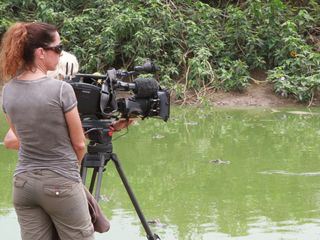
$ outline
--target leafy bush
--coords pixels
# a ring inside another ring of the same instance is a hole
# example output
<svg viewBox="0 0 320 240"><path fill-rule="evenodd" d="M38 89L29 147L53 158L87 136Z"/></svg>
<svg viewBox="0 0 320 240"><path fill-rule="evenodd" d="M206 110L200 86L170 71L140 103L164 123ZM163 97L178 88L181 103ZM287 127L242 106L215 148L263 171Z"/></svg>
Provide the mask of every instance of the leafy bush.
<svg viewBox="0 0 320 240"><path fill-rule="evenodd" d="M306 45L303 47L299 45L299 51L290 51L291 58L286 60L279 66L269 71L269 79L274 82L276 92L284 96L293 95L300 101L307 101L311 99L313 95L318 89L320 85L320 53L312 52L311 47Z"/></svg>
<svg viewBox="0 0 320 240"><path fill-rule="evenodd" d="M46 1L42 0L5 0L0 3L0 36L10 24L16 21L45 21L59 26L64 46L78 57L82 72L105 72L110 66L128 68L141 63L147 58L154 59L161 68L160 81L164 84L178 90L180 97L182 89L198 89L209 86L216 89L222 89L227 91L242 90L248 86L250 70L257 68L269 70L269 80L273 82L277 93L288 96L293 95L302 101L307 101L318 88L319 70L319 55L312 46L308 45L307 39L311 31L317 27L320 21L320 5L316 0L312 0L298 5L296 1L267 0L239 1L202 1L190 0L186 1L150 0L67 0Z"/></svg>
<svg viewBox="0 0 320 240"><path fill-rule="evenodd" d="M217 74L219 79L223 79L221 83L222 83L223 89L228 90L226 91L233 90L237 90L241 91L245 89L248 86L249 82L249 75L248 66L243 61L239 60L231 60L227 59L220 63L221 67L217 69Z"/></svg>

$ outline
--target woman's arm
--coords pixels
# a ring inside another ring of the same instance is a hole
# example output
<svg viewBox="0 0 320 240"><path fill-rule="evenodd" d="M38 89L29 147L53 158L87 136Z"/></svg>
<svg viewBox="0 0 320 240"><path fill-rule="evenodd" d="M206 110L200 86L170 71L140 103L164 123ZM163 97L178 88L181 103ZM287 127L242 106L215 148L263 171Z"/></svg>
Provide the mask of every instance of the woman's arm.
<svg viewBox="0 0 320 240"><path fill-rule="evenodd" d="M74 107L73 109L66 113L65 112L65 117L67 124L71 141L72 146L77 156L80 165L85 153L85 138L82 127L77 107Z"/></svg>
<svg viewBox="0 0 320 240"><path fill-rule="evenodd" d="M5 136L4 141L4 146L9 149L18 150L20 145L20 143L16 135L12 129L10 128Z"/></svg>
<svg viewBox="0 0 320 240"><path fill-rule="evenodd" d="M9 149L18 150L20 145L20 143L16 133L14 127L11 122L8 116L6 116L7 121L10 127L10 128L5 136L4 141L4 146Z"/></svg>

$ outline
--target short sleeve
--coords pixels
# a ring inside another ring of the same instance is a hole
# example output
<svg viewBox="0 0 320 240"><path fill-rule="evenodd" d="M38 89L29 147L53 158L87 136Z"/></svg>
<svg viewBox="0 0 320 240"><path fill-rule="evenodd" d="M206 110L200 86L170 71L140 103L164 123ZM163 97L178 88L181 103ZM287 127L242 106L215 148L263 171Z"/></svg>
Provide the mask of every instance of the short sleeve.
<svg viewBox="0 0 320 240"><path fill-rule="evenodd" d="M77 105L77 101L74 90L70 84L65 82L62 82L60 94L60 102L64 113L65 113L71 110Z"/></svg>

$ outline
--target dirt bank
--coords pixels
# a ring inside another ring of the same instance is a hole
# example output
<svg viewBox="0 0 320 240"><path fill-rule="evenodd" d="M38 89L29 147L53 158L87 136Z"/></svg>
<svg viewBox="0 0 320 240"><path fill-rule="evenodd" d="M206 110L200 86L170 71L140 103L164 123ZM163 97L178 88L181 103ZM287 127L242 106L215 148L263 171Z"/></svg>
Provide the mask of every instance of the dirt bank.
<svg viewBox="0 0 320 240"><path fill-rule="evenodd" d="M225 107L275 107L293 107L320 106L320 97L315 97L311 103L299 103L296 99L292 98L285 98L278 95L274 92L272 84L266 81L267 74L263 71L256 70L251 72L251 78L252 78L250 86L242 92L231 92L215 91L209 90L198 93L192 92L194 93L189 92L183 100L173 100L178 104L199 104L204 101L214 106Z"/></svg>
<svg viewBox="0 0 320 240"><path fill-rule="evenodd" d="M209 91L203 92L199 94L189 92L184 100L174 100L178 104L183 104L187 105L192 104L200 104L204 101L215 106L224 107L277 107L304 106L308 104L302 104L293 99L283 98L278 96L274 93L272 85L268 83L261 83L259 84L252 84L244 91L240 93L238 92Z"/></svg>
<svg viewBox="0 0 320 240"><path fill-rule="evenodd" d="M242 93L230 93L218 92L214 94L210 97L210 100L214 106L228 106L237 107L235 106L244 107L248 106L267 107L279 107L302 106L307 105L299 103L294 99L284 98L275 94L273 90L273 86L268 83L261 83L259 84L252 84Z"/></svg>

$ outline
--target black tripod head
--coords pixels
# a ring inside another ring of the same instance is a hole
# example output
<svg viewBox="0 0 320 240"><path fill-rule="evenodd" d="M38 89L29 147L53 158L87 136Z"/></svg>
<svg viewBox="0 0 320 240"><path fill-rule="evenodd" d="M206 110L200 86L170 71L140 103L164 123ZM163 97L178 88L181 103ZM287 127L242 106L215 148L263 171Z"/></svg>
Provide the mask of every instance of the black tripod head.
<svg viewBox="0 0 320 240"><path fill-rule="evenodd" d="M95 143L100 144L111 144L113 131L112 126L114 119L105 119L101 120L83 119L82 122L82 126L85 132L85 133L91 142Z"/></svg>
<svg viewBox="0 0 320 240"><path fill-rule="evenodd" d="M89 167L102 167L107 164L108 159L109 160L113 150L112 141L112 137L113 131L112 124L114 121L110 119L101 120L83 119L82 122L82 126L84 130L86 135L90 141L87 147L87 153L82 163L82 168ZM90 192L92 192L94 183L93 181L90 188ZM104 161L101 161L100 155L104 155L103 156Z"/></svg>

